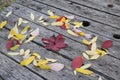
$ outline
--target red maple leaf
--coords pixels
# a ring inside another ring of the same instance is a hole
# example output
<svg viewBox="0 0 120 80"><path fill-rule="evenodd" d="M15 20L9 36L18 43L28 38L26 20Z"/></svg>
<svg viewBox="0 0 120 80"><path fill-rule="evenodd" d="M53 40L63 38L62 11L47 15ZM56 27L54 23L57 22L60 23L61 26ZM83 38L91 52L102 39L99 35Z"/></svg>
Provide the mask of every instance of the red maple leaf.
<svg viewBox="0 0 120 80"><path fill-rule="evenodd" d="M54 51L58 51L63 48L66 48L68 45L65 43L64 42L65 39L64 39L62 34L59 34L56 38L55 35L52 36L48 39L44 38L42 38L42 42L43 42L47 45L43 46L47 49L53 50Z"/></svg>

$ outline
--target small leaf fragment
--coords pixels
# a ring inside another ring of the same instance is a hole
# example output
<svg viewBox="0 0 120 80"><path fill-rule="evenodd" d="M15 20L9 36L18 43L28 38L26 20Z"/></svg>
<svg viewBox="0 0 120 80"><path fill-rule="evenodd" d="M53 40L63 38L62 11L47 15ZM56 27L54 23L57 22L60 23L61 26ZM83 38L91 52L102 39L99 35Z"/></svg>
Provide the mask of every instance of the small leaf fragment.
<svg viewBox="0 0 120 80"><path fill-rule="evenodd" d="M5 16L5 17L9 17L12 13L12 11L8 12Z"/></svg>
<svg viewBox="0 0 120 80"><path fill-rule="evenodd" d="M107 49L111 47L112 47L112 41L111 40L107 40L103 43L102 48Z"/></svg>
<svg viewBox="0 0 120 80"><path fill-rule="evenodd" d="M48 13L50 16L53 15L55 14L50 10L48 10Z"/></svg>
<svg viewBox="0 0 120 80"><path fill-rule="evenodd" d="M81 68L86 69L92 66L91 65L90 63L88 64L86 64L81 67Z"/></svg>
<svg viewBox="0 0 120 80"><path fill-rule="evenodd" d="M15 50L19 48L20 46L21 45L16 45L12 47L11 46L10 50Z"/></svg>
<svg viewBox="0 0 120 80"><path fill-rule="evenodd" d="M18 21L18 26L21 25L21 24L23 21L22 17L21 19L20 17Z"/></svg>
<svg viewBox="0 0 120 80"><path fill-rule="evenodd" d="M45 58L46 60L52 62L56 62L58 60L50 58Z"/></svg>
<svg viewBox="0 0 120 80"><path fill-rule="evenodd" d="M62 26L64 24L61 22L52 22L51 25L54 26Z"/></svg>
<svg viewBox="0 0 120 80"><path fill-rule="evenodd" d="M30 13L30 16L31 20L34 20L35 18L33 13Z"/></svg>
<svg viewBox="0 0 120 80"><path fill-rule="evenodd" d="M0 24L0 29L2 29L7 23L6 19L4 22L3 20Z"/></svg>
<svg viewBox="0 0 120 80"><path fill-rule="evenodd" d="M83 57L87 59L88 60L89 60L89 56L85 53L81 54L83 55Z"/></svg>
<svg viewBox="0 0 120 80"><path fill-rule="evenodd" d="M25 34L30 28L30 26L25 26L27 27L24 27L20 33L23 34Z"/></svg>

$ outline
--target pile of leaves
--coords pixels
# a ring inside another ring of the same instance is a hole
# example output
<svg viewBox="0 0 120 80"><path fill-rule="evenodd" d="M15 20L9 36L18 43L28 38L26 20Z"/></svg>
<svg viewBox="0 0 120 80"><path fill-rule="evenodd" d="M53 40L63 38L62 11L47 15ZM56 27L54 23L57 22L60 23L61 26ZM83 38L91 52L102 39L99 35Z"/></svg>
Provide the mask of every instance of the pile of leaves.
<svg viewBox="0 0 120 80"><path fill-rule="evenodd" d="M54 22L48 23L41 15L40 17L37 22L38 22L46 26L52 25L53 26L58 26L62 29L67 31L68 34L75 36L79 36L84 37L82 41L82 43L86 45L88 48L89 49L85 51L81 54L83 55L78 56L72 60L71 66L75 74L78 72L84 74L88 75L92 75L93 73L92 71L88 69L91 65L90 63L86 64L84 64L84 59L90 60L94 60L104 56L104 55L108 54L108 48L111 48L112 46L112 42L111 40L107 40L103 43L101 47L97 47L97 42L98 38L96 35L95 37L90 34L86 34L86 33L80 30L80 27L86 27L90 25L90 22L86 21L83 21L79 22L75 21L73 22L74 17L73 15L69 16L67 15L59 16L55 14L52 11L48 10L49 18L50 19L54 19ZM36 38L39 34L39 28L34 29L36 30L30 31L32 30L29 25L24 27L22 30L17 29L22 25L20 24L26 24L29 22L21 18L19 18L15 25L10 31L8 37L8 41L6 45L6 49L9 51L13 51L16 50L23 44L30 42ZM46 70L50 69L55 71L59 71L63 69L64 68L64 64L63 64L56 62L57 60L49 58L42 59L39 53L33 52L30 51L30 49L26 50L22 49L18 52L8 52L8 55L18 55L23 56L23 60L19 63L23 66L27 66L32 63L33 63L33 65L40 68L41 69ZM60 34L56 36L54 35L49 38L42 38L41 40L45 45L43 46L47 49L55 51L59 51L61 49L68 47L68 44L64 43L65 41L65 39L62 34ZM7 22L6 20L5 20L0 23L0 29L1 29L6 26ZM30 16L31 20L35 20L35 17L33 13L30 13ZM13 12L8 12L5 17L9 17L12 13ZM118 38L119 35L115 35L113 36ZM98 78L101 79L101 77ZM72 23L72 27L71 25Z"/></svg>

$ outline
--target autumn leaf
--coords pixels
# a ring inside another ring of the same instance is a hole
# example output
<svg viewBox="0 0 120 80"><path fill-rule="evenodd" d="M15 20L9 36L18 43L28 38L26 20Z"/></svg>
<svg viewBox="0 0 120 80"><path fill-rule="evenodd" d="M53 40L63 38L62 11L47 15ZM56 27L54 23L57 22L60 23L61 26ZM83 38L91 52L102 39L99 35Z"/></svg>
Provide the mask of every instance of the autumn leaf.
<svg viewBox="0 0 120 80"><path fill-rule="evenodd" d="M71 30L67 30L67 33L74 36L78 36L76 33Z"/></svg>
<svg viewBox="0 0 120 80"><path fill-rule="evenodd" d="M3 20L0 24L0 29L2 29L7 23L6 19L4 22Z"/></svg>
<svg viewBox="0 0 120 80"><path fill-rule="evenodd" d="M51 68L51 70L57 71L57 72L63 69L64 68L64 64L58 63L53 63L49 64Z"/></svg>
<svg viewBox="0 0 120 80"><path fill-rule="evenodd" d="M94 73L91 71L86 69L80 68L76 68L75 70L80 73L87 75L92 75Z"/></svg>
<svg viewBox="0 0 120 80"><path fill-rule="evenodd" d="M42 37L42 42L43 42L47 45L43 46L47 49L54 50L54 51L58 51L63 48L67 48L65 47L69 46L65 43L64 42L65 39L64 39L62 34L59 34L57 37L53 36L52 35L49 39L43 38Z"/></svg>
<svg viewBox="0 0 120 80"><path fill-rule="evenodd" d="M82 56L77 56L79 57L74 58L72 61L71 65L74 71L76 68L80 68L82 66L83 62L84 61Z"/></svg>
<svg viewBox="0 0 120 80"><path fill-rule="evenodd" d="M5 17L9 17L12 13L12 11L8 12L5 16Z"/></svg>
<svg viewBox="0 0 120 80"><path fill-rule="evenodd" d="M35 18L34 14L32 13L30 13L30 16L31 20L34 20Z"/></svg>
<svg viewBox="0 0 120 80"><path fill-rule="evenodd" d="M111 40L107 40L102 44L102 48L107 49L111 47L112 47L112 41Z"/></svg>

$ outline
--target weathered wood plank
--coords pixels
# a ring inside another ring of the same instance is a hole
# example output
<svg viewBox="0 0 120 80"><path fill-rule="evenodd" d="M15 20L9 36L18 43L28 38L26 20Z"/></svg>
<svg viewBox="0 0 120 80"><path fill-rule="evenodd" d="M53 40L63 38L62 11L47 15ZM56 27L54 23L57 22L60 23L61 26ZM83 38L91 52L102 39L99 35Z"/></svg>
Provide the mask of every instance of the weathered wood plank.
<svg viewBox="0 0 120 80"><path fill-rule="evenodd" d="M102 12L96 10L86 7L76 4L77 3L71 4L69 4L65 1L67 0L51 0L53 1L47 0L34 0L42 3L43 3L50 6L54 6L55 7L66 11L73 14L86 18L90 20L96 21L102 23L113 26L114 27L118 27L116 28L120 27L120 22L119 24L120 18L120 17L119 17L112 15Z"/></svg>
<svg viewBox="0 0 120 80"><path fill-rule="evenodd" d="M109 14L117 16L120 16L120 1L118 0L67 0L66 2L70 4L73 4L75 2L77 4L91 8L92 8L96 10L102 11ZM112 7L108 7L109 4L112 4L114 6Z"/></svg>
<svg viewBox="0 0 120 80"><path fill-rule="evenodd" d="M25 44L20 47L26 49L31 49L31 51L40 53L41 57L43 58L47 57L49 58L53 58L58 60L58 62L65 64L65 67L62 71L58 72L53 71L49 70L42 70L33 66L34 65L29 65L28 68L40 75L44 77L49 80L62 80L60 79L65 80L70 80L68 79L74 80L78 80L82 79L89 80L94 80L98 78L98 77L97 73L96 76L93 77L80 74L76 75L74 75L72 70L71 67L71 62L68 60L59 55L54 53L50 51L48 51L45 49L35 44L31 43L27 44ZM1 46L0 47L1 48L3 49L1 51L7 54L7 51L5 49L5 45L7 41L8 40L6 40L2 38L3 39L0 39L2 42ZM22 57L18 56L13 56L15 57L10 57L12 58L19 62L22 60ZM4 34L4 36L2 35L3 38L5 35L7 36L7 34L6 34L8 31L4 30L5 31L7 32ZM1 34L1 31L0 33ZM3 34L3 31L2 33Z"/></svg>
<svg viewBox="0 0 120 80"><path fill-rule="evenodd" d="M108 26L106 26L102 24L96 23L91 21L90 20L91 24L89 27L85 28L84 27L80 29L84 29L89 31L92 32L99 34L99 35L111 38L113 40L120 41L120 40L114 39L113 36L114 33L120 33L120 30L115 28L112 28ZM53 11L57 14L60 15L67 14L71 15L69 13L62 11L59 10L45 5L35 2L33 2L28 5L25 5L28 3L26 2L22 4L22 5L29 6L27 7L34 9L32 10L36 10L45 14L42 14L43 15L47 16L45 15L47 13L47 9L48 11L49 9ZM80 17L76 16L77 18L74 20L78 21L85 20L87 19L81 19ZM20 5L18 5L14 5L11 7L15 6L13 7L18 6ZM40 10L37 8L42 8ZM44 8L41 7L45 6L44 7ZM72 24L71 26L73 26Z"/></svg>
<svg viewBox="0 0 120 80"><path fill-rule="evenodd" d="M71 58L75 58L74 57L81 54L81 51L83 51L83 48L85 51L84 45L80 45L75 42L76 41L71 41L71 40L66 38L66 41L69 45L69 47L64 50L59 51L60 54L65 55ZM30 23L32 26L35 26L31 28L35 28L39 27L40 28L40 32L41 32L39 37L40 39L36 39L35 41L36 41L41 44L42 44L40 41L40 40L42 37L46 36L47 37L53 34L57 34L56 33L49 31L46 29L37 25ZM102 68L103 67L103 68L104 70L104 66L103 65L102 67L98 65L96 61L96 64L93 64L93 69L97 70L101 72L103 72L102 69ZM9 21L11 24L13 21L17 21L15 20L12 21L12 19L8 18L10 19ZM114 58L107 56L107 58L111 58L109 59L114 60ZM108 75L111 72L107 72L105 71L104 73ZM17 19L15 17L11 15L12 18ZM99 70L99 66L100 67L101 67L101 70ZM109 62L105 62L107 63L111 63L111 61ZM9 27L12 26L14 25L9 25ZM116 64L112 64L110 65L114 65ZM80 47L83 46L84 46L84 47ZM102 62L100 63L101 64L102 64ZM11 20L12 22L10 22ZM108 71L110 71L109 69ZM114 72L113 74L115 74Z"/></svg>
<svg viewBox="0 0 120 80"><path fill-rule="evenodd" d="M28 13L29 14L32 12L35 14L36 18L44 14L39 13L28 8L23 7L25 8L22 7L21 9L19 6L19 10L14 10L16 8L10 8L6 11L12 11L13 10L14 14L20 17L22 17L28 20L30 20ZM45 27L47 28L56 31L54 32L62 33L66 36L76 41L81 42L81 37L74 37L66 33L67 32L56 27ZM120 45L119 44L118 42L114 41L113 47L110 49L110 55L111 55L119 59L120 59L119 50L120 49L118 49ZM105 40L110 39L105 37L104 37L94 33L81 29L82 30L86 32L91 33L95 35L99 36L98 45L99 46L101 46L101 42L102 44ZM44 17L46 17L45 14Z"/></svg>
<svg viewBox="0 0 120 80"><path fill-rule="evenodd" d="M44 80L42 78L33 73L27 69L21 66L20 65L9 58L1 53L0 54L0 74L2 78L0 80L4 80L2 79L7 80L34 80L32 79L37 80ZM2 41L1 38L0 41ZM1 44L0 46L2 47Z"/></svg>

